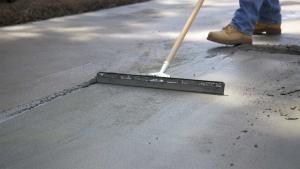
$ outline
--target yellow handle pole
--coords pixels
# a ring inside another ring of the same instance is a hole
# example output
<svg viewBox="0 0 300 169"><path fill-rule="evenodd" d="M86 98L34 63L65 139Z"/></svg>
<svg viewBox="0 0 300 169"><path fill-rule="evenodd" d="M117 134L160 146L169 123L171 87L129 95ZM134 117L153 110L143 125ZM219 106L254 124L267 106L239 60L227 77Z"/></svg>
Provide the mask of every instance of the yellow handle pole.
<svg viewBox="0 0 300 169"><path fill-rule="evenodd" d="M192 25L204 2L204 0L199 0L196 5L191 15L187 21L182 31L178 37L177 37L176 41L173 46L162 67L160 72L163 73L165 72L170 63L175 57L177 53L177 52L186 36L186 35L191 27Z"/></svg>

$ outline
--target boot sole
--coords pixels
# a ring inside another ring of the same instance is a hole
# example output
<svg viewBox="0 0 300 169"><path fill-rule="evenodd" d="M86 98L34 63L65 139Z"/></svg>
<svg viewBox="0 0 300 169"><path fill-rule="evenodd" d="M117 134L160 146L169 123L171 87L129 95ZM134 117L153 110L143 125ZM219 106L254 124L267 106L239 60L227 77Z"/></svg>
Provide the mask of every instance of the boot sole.
<svg viewBox="0 0 300 169"><path fill-rule="evenodd" d="M220 40L213 37L209 34L207 38L207 40L218 43L228 45L235 45L233 46L244 44L248 44L252 45L252 39L247 39L235 41L234 42L232 41Z"/></svg>
<svg viewBox="0 0 300 169"><path fill-rule="evenodd" d="M267 29L269 30L265 29L263 30L254 30L253 34L256 35L281 35L282 33L281 29Z"/></svg>

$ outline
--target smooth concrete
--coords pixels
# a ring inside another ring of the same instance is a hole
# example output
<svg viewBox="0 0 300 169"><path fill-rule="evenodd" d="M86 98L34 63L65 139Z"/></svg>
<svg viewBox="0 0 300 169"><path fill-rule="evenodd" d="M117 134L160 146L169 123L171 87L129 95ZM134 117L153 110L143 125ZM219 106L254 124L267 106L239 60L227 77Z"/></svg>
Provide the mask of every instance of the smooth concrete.
<svg viewBox="0 0 300 169"><path fill-rule="evenodd" d="M49 169L58 168L67 169L82 168L86 169L111 168L133 169L148 168L208 169L231 168L256 169L299 169L300 163L300 115L300 56L288 50L270 50L266 44L277 45L298 45L300 41L299 18L299 3L295 1L283 1L284 33L281 37L255 37L255 43L264 46L232 48L208 42L205 38L209 30L218 29L227 23L238 4L234 0L207 2L180 52L167 73L179 77L224 81L226 85L226 96L220 96L96 84L55 99L7 121L0 123L0 169ZM144 73L158 70L174 39L189 13L194 1L168 0L164 1L154 1L117 8L12 27L2 28L0 37L1 63L1 91L0 102L2 109L8 108L37 99L73 85L89 80L98 71L114 71L128 73Z"/></svg>

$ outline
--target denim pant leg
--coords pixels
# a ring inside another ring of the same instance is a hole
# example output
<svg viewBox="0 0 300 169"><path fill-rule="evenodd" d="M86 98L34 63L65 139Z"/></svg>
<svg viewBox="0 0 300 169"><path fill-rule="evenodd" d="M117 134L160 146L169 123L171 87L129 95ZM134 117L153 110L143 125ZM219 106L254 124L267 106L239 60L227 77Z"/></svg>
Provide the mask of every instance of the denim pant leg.
<svg viewBox="0 0 300 169"><path fill-rule="evenodd" d="M281 22L281 8L279 0L265 0L260 10L259 15L258 21L265 23L278 24L282 23Z"/></svg>
<svg viewBox="0 0 300 169"><path fill-rule="evenodd" d="M234 17L230 23L240 31L248 35L252 35L257 21L259 17L260 10L265 0L239 0L240 6L240 8L235 12Z"/></svg>

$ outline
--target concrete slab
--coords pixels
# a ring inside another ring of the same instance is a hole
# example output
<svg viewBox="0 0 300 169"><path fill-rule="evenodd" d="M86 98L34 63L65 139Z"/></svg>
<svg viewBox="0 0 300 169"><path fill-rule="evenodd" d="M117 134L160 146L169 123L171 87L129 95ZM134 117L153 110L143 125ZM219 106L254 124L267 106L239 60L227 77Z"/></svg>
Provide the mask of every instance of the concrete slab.
<svg viewBox="0 0 300 169"><path fill-rule="evenodd" d="M72 16L52 19L47 21L31 23L17 26L0 28L0 111L10 109L22 104L26 104L59 91L89 80L99 71L115 71L127 73L136 72L147 72L158 69L178 33L191 11L194 1L190 0L181 1L171 0L155 1L95 12ZM187 38L187 41L179 53L177 61L189 60L195 56L207 55L207 49L219 46L205 41L208 30L219 29L228 23L237 5L236 1L207 1L198 19ZM298 29L292 29L298 25L299 13L299 3L295 1L283 1L284 23L284 33L283 37L263 38L256 37L256 43L286 43L297 44Z"/></svg>
<svg viewBox="0 0 300 169"><path fill-rule="evenodd" d="M188 93L105 85L94 85L57 99L52 102L39 107L1 124L0 131L1 138L0 143L0 168L31 168L62 168L66 169L81 168L91 169L96 168L201 168L242 168L249 169L256 168L279 169L283 168L298 169L299 165L299 153L300 125L299 120L291 120L300 116L299 92L284 94L294 90L300 82L299 56L293 55L265 54L254 52L238 51L226 57L221 54L216 57L205 59L209 62L218 62L218 67L196 78L209 78L214 77L224 81L228 84L226 96L216 96ZM203 72L207 70L201 66L195 66L186 72L191 65L202 65L199 60L195 60L180 66L173 72L182 73Z"/></svg>
<svg viewBox="0 0 300 169"><path fill-rule="evenodd" d="M0 123L0 168L44 169L51 168L83 168L87 169L100 168L233 168L299 169L299 162L300 136L300 91L300 56L284 46L273 51L266 44L299 45L299 30L290 28L300 25L295 11L300 8L297 1L285 1L283 8L285 19L283 36L268 38L255 37L255 43L261 46L249 47L225 47L205 41L205 36L209 30L219 28L227 23L237 4L233 1L211 1L207 3L186 42L180 51L178 57L170 68L169 73L177 77L224 81L227 85L226 96L216 96L159 90L103 85L96 84L57 98L7 121ZM166 0L168 1L155 1L91 13L1 29L1 67L1 105L4 109L42 97L88 80L98 71L115 71L127 73L143 73L158 70L176 35L192 7L193 1ZM221 15L225 17L210 17Z"/></svg>

